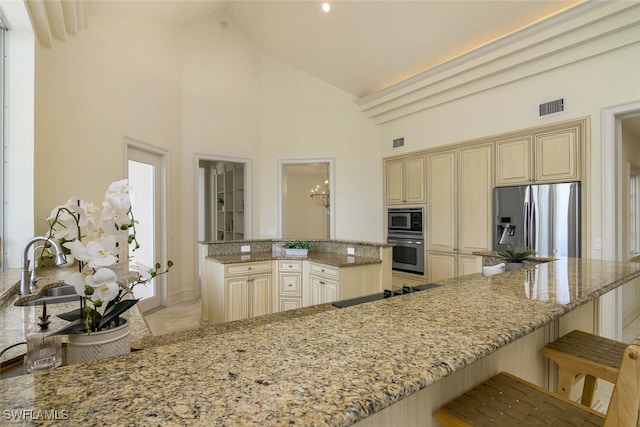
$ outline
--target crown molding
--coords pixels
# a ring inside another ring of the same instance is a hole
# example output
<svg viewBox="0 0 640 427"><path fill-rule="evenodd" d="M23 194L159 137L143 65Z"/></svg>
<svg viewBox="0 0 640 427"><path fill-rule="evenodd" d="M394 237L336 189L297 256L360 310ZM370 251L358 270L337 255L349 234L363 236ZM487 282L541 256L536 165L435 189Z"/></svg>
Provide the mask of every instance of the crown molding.
<svg viewBox="0 0 640 427"><path fill-rule="evenodd" d="M640 2L615 1L586 1L527 27L396 84L358 99L356 103L364 113L378 124L387 122L492 88L607 52L640 41Z"/></svg>

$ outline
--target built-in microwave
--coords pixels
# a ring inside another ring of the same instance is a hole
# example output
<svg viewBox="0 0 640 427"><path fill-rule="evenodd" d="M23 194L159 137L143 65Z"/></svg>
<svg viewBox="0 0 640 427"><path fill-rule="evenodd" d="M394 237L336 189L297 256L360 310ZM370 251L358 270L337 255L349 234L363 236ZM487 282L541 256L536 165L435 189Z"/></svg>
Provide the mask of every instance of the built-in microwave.
<svg viewBox="0 0 640 427"><path fill-rule="evenodd" d="M391 235L397 232L409 232L412 234L418 234L422 235L423 229L423 208L390 208L388 211L388 234Z"/></svg>

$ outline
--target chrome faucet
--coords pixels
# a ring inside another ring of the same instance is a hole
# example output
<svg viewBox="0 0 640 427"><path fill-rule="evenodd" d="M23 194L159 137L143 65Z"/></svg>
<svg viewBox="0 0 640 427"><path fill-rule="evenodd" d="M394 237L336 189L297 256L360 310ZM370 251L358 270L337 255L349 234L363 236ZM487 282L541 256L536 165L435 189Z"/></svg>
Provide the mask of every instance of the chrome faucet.
<svg viewBox="0 0 640 427"><path fill-rule="evenodd" d="M34 286L37 281L35 274L32 277L29 270L29 261L28 256L29 250L33 244L40 241L47 242L55 249L55 256L54 261L56 266L66 265L67 261L62 248L56 240L40 236L36 236L26 242L23 249L21 271L21 278L19 288L19 295L26 295L31 294L31 287ZM34 262L34 272L35 270L35 260ZM35 251L34 253L34 260L35 258Z"/></svg>

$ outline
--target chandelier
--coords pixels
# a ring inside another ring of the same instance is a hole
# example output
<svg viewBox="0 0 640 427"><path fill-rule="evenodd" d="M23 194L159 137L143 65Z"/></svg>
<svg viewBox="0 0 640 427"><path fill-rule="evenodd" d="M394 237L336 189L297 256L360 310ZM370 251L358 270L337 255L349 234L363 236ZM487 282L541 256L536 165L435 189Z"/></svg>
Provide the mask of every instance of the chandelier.
<svg viewBox="0 0 640 427"><path fill-rule="evenodd" d="M330 200L329 181L325 180L322 189L319 184L312 190L310 196L314 203L320 206L322 206L328 209Z"/></svg>

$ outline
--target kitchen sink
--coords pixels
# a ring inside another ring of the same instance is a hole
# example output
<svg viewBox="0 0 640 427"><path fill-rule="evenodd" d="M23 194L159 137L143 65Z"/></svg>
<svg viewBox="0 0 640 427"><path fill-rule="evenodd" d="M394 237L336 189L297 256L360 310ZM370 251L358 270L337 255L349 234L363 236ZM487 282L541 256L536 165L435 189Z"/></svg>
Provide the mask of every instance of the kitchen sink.
<svg viewBox="0 0 640 427"><path fill-rule="evenodd" d="M19 298L14 305L19 306L26 306L41 305L44 301L48 304L55 304L80 300L81 296L76 293L73 286L62 284L64 285L49 288L41 291L33 295L26 295Z"/></svg>

